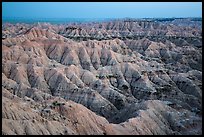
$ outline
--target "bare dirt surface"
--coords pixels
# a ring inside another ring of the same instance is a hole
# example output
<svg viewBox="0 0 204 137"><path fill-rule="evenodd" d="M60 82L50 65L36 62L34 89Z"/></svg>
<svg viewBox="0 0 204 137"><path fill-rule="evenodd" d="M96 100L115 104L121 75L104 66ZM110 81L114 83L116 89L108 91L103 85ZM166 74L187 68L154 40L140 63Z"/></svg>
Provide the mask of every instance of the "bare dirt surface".
<svg viewBox="0 0 204 137"><path fill-rule="evenodd" d="M19 23L15 24L11 24L7 23L2 25L2 135L73 135L129 135L202 135L202 27L199 21L194 21L190 19L176 19L172 21L150 20L118 20L107 22L98 23L94 22L78 24L77 23L63 24L38 23L30 24Z"/></svg>

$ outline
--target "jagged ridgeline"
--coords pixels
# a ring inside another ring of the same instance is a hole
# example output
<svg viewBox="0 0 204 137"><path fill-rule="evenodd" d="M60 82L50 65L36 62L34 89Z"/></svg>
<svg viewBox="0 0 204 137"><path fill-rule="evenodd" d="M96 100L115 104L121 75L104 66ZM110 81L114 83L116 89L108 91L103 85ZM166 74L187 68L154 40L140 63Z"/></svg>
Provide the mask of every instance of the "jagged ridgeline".
<svg viewBox="0 0 204 137"><path fill-rule="evenodd" d="M73 23L62 24L36 23L31 24L19 23L14 24L4 23L2 27L2 134L24 134L28 135L33 134L89 134L100 134L104 135L113 134L131 134L138 135L142 134L151 135L156 134L161 135L166 134L170 135L175 134L181 135L202 134L202 25L201 27L202 20L191 18L176 18L172 19L144 19L140 20L130 19L99 22Z"/></svg>

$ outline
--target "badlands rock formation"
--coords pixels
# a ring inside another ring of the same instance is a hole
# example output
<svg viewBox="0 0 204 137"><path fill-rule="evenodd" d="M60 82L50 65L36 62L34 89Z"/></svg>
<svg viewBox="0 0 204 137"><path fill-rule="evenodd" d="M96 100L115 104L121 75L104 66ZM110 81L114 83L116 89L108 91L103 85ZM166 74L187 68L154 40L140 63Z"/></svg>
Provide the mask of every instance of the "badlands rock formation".
<svg viewBox="0 0 204 137"><path fill-rule="evenodd" d="M34 24L11 24L7 23L2 25L2 134L7 135L31 135L35 134L50 135L69 135L73 134L88 135L98 134L105 135L119 135L124 134L139 135L143 134L150 135L189 135L202 134L202 30L200 22L192 19L159 20L128 20L117 20L108 22L96 23L97 22L79 24L75 23L65 24L36 23Z"/></svg>

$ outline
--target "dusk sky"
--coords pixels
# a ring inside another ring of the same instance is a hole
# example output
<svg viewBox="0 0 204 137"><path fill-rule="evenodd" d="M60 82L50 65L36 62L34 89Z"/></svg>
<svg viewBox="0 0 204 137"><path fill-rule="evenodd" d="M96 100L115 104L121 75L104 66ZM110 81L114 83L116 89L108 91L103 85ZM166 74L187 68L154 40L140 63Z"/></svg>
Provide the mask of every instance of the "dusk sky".
<svg viewBox="0 0 204 137"><path fill-rule="evenodd" d="M144 18L163 17L167 18L168 17L202 17L202 2L2 2L2 12L3 18L6 17L11 18L15 17L26 18L123 18L127 17L134 18Z"/></svg>

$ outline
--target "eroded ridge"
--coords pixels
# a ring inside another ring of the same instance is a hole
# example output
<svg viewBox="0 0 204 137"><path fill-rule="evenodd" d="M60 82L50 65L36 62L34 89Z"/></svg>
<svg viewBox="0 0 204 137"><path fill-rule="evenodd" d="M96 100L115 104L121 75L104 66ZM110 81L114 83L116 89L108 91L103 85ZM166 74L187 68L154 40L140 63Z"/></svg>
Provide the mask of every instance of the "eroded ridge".
<svg viewBox="0 0 204 137"><path fill-rule="evenodd" d="M105 134L146 134L150 135L155 134L202 134L202 41L202 29L200 23L191 21L189 26L184 25L171 21L164 22L156 20L117 20L112 22L57 25L47 23L27 24L3 24L2 28L2 94L3 98L2 107L2 134ZM182 21L188 23L188 19Z"/></svg>

